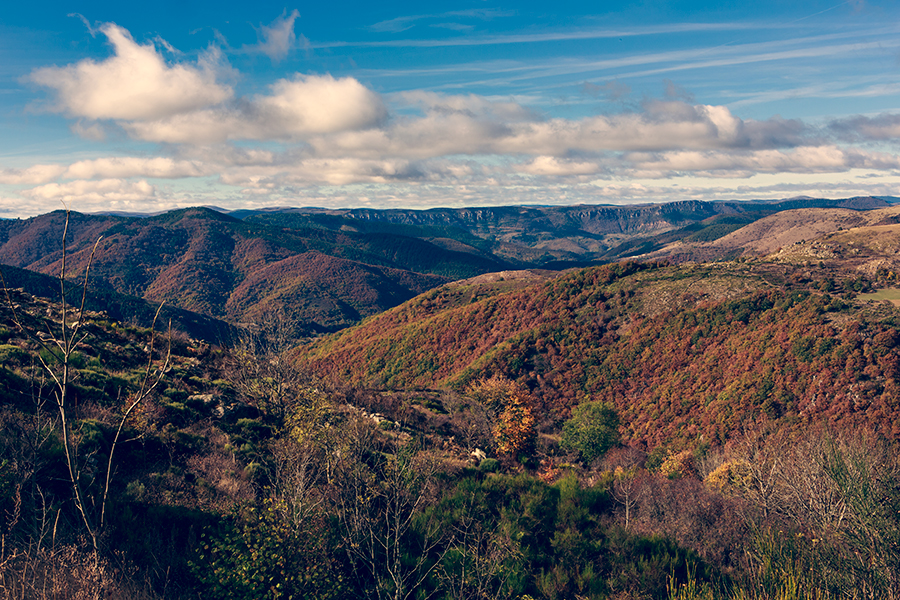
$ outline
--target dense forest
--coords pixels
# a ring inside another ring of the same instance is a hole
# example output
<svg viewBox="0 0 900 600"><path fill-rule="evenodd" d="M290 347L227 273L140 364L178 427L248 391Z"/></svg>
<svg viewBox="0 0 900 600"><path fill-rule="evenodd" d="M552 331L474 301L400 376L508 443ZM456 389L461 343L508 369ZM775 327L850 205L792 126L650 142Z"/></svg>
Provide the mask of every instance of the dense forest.
<svg viewBox="0 0 900 600"><path fill-rule="evenodd" d="M9 598L549 598L895 598L900 585L900 464L897 449L897 308L853 299L878 281L741 263L677 267L658 264L624 263L552 276L450 284L297 351L287 316L272 312L228 346L214 347L172 330L159 318L151 329L120 322L82 303L78 285L64 303L5 289L0 336L0 591ZM379 342L378 332L390 332L392 343ZM329 351L331 368L318 370Z"/></svg>
<svg viewBox="0 0 900 600"><path fill-rule="evenodd" d="M299 363L321 376L358 385L391 388L448 386L459 389L477 378L498 375L516 382L528 391L549 432L557 429L574 405L594 397L613 403L623 417L623 439L648 451L659 446L692 447L703 441L719 445L763 422L780 429L801 430L822 419L839 428L867 427L894 440L900 432L897 331L899 312L887 303L854 303L851 298L874 283L862 277L837 281L826 270L741 262L680 266L633 262L579 270L552 279L454 283L446 285L340 333L293 351Z"/></svg>

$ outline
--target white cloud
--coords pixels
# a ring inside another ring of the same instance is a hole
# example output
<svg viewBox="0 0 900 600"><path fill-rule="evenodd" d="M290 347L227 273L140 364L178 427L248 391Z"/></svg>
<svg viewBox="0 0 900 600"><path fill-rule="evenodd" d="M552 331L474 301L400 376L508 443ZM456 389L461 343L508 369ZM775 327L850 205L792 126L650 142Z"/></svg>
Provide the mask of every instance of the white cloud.
<svg viewBox="0 0 900 600"><path fill-rule="evenodd" d="M196 66L185 64L168 65L152 43L141 45L135 42L128 31L109 22L100 28L113 46L115 55L99 63L89 59L64 67L45 67L34 71L30 77L31 81L56 91L57 95L55 110L74 116L97 120L106 119L126 120L157 119L221 103L232 97L232 89L217 82L218 51L212 49Z"/></svg>
<svg viewBox="0 0 900 600"><path fill-rule="evenodd" d="M740 176L749 176L756 173L819 173L848 171L855 168L886 170L900 168L900 157L890 154L842 148L832 145L795 148L789 151L775 150L764 150L745 152L713 151L702 152L694 151L678 151L659 154L633 153L625 155L624 159L647 176L655 172L657 176L663 177L682 172L706 173L710 176L721 177L727 172L733 172Z"/></svg>
<svg viewBox="0 0 900 600"><path fill-rule="evenodd" d="M294 22L300 15L299 11L293 10L289 16L285 12L268 26L262 25L257 30L258 34L261 39L257 49L275 62L285 59L291 49L295 48L297 39L294 30Z"/></svg>
<svg viewBox="0 0 900 600"><path fill-rule="evenodd" d="M661 150L683 148L705 149L722 148L764 148L796 144L800 142L803 128L799 122L786 122L779 119L774 122L745 121L736 117L724 106L693 105L674 101L652 101L646 103L642 112L595 116L577 121L558 119L517 128L515 135L499 144L499 148L509 151L539 152L543 154L563 155L571 151L602 151Z"/></svg>
<svg viewBox="0 0 900 600"><path fill-rule="evenodd" d="M46 164L39 164L23 169L0 169L0 184L17 185L34 185L46 183L52 181L61 175L65 171L66 167L62 165Z"/></svg>
<svg viewBox="0 0 900 600"><path fill-rule="evenodd" d="M355 79L349 77L336 79L329 75L315 76L298 75L293 79L282 79L272 84L270 95L257 95L231 106L218 107L175 115L163 119L131 122L122 124L133 137L149 141L188 144L204 144L219 143L229 140L296 140L312 135L373 127L387 117L387 111L380 97Z"/></svg>
<svg viewBox="0 0 900 600"><path fill-rule="evenodd" d="M429 115L446 116L460 114L474 118L485 118L497 121L510 122L532 121L539 117L532 111L515 102L488 98L474 94L462 95L453 95L417 90L397 94L397 98L409 105L419 108Z"/></svg>
<svg viewBox="0 0 900 600"><path fill-rule="evenodd" d="M228 168L236 166L261 166L270 165L283 160L285 156L293 156L296 152L287 152L277 153L271 150L266 150L255 148L239 147L231 145L219 145L217 146L185 147L180 149L180 157L184 160L194 161L215 166L219 168Z"/></svg>
<svg viewBox="0 0 900 600"><path fill-rule="evenodd" d="M221 175L221 181L226 184L249 188L279 189L285 186L318 184L338 186L359 183L380 183L403 182L433 179L437 177L437 170L422 164L402 159L385 159L379 160L352 158L310 158L293 164L264 167L250 167L230 169Z"/></svg>
<svg viewBox="0 0 900 600"><path fill-rule="evenodd" d="M30 80L57 92L54 109L81 119L72 126L74 132L87 139L100 140L106 137L105 121L114 121L134 138L153 142L198 145L222 143L231 140L297 140L309 136L373 127L387 118L387 110L380 96L352 77L335 78L330 75L301 75L278 80L270 86L269 93L234 99L233 88L218 81L220 74L232 75L218 48L210 47L196 64L167 64L153 43L142 45L135 42L127 31L111 23L100 28L114 47L114 55L103 61L84 60L65 67L46 67L33 71ZM261 29L261 50L276 58L283 55L295 41L293 22L300 15L294 11Z"/></svg>
<svg viewBox="0 0 900 600"><path fill-rule="evenodd" d="M140 177L161 178L173 178L198 177L209 174L209 168L196 161L176 160L165 157L144 158L138 157L114 157L80 161L71 164L65 171L63 176L68 179L80 179L84 180L100 178L105 179Z"/></svg>
<svg viewBox="0 0 900 600"><path fill-rule="evenodd" d="M212 108L210 109L173 115L164 119L148 121L137 121L122 123L122 127L134 138L146 141L177 144L195 144L200 145L221 143L233 139L240 139L246 136L234 135L240 130L244 129L239 113L235 110L222 108Z"/></svg>
<svg viewBox="0 0 900 600"><path fill-rule="evenodd" d="M79 210L78 206L89 205L114 205L126 202L146 201L156 196L156 188L144 180L130 181L119 179L105 179L97 181L79 180L63 183L52 183L21 191L21 195L39 202L47 203L47 201L63 202L75 210Z"/></svg>
<svg viewBox="0 0 900 600"><path fill-rule="evenodd" d="M386 110L379 96L354 79L348 77L336 79L329 75L319 76L298 76L292 80L280 80L272 86L273 95L254 98L253 105L260 118L261 129L266 131L266 136L274 136L276 129L285 128L289 134L298 135L316 134L371 127L386 117Z"/></svg>
<svg viewBox="0 0 900 600"><path fill-rule="evenodd" d="M597 173L600 168L597 163L589 162L580 162L568 160L563 160L556 157L546 156L539 156L529 163L517 167L518 170L524 173L535 175L556 176L585 175Z"/></svg>
<svg viewBox="0 0 900 600"><path fill-rule="evenodd" d="M395 118L387 128L360 132L356 131L309 140L320 155L374 157L387 155L418 159L458 154L479 155L493 154L565 157L574 152L583 153L623 152L636 150L661 151L685 148L700 150L726 148L766 148L789 147L805 143L809 134L801 122L777 118L764 121L747 121L737 118L724 106L694 105L677 101L650 101L645 103L642 111L590 117L577 120L560 119L542 120L532 112L514 103L491 101L475 96L443 96L436 94L419 92L402 97L423 107L424 117Z"/></svg>

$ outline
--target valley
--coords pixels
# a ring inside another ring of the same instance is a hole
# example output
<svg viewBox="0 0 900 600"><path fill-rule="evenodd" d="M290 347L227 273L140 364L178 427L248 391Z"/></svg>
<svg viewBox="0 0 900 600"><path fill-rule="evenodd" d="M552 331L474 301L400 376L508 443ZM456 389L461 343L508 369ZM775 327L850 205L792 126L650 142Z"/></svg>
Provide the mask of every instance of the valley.
<svg viewBox="0 0 900 600"><path fill-rule="evenodd" d="M147 216L53 214L0 222L0 270L4 279L0 327L0 588L11 597L38 597L47 588L104 598L663 598L668 599L895 598L900 583L900 309L896 306L900 257L900 209L891 197L748 203L688 202L630 207L509 207L421 211L292 209L222 212L200 207Z"/></svg>

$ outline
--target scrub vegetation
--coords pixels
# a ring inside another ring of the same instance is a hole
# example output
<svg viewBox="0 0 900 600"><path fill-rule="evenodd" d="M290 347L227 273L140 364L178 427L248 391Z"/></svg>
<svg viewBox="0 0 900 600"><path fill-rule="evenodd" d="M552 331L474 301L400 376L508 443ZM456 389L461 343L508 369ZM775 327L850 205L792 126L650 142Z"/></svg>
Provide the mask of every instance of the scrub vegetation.
<svg viewBox="0 0 900 600"><path fill-rule="evenodd" d="M151 328L117 320L86 302L82 286L63 286L51 300L7 286L0 307L0 596L11 598L262 599L312 598L407 599L893 599L900 589L900 348L900 312L890 303L860 299L859 294L891 285L892 272L848 275L827 266L743 260L678 266L662 262L627 262L570 271L475 278L442 286L340 332L298 345L291 315L272 308L220 345L197 341L158 318Z"/></svg>

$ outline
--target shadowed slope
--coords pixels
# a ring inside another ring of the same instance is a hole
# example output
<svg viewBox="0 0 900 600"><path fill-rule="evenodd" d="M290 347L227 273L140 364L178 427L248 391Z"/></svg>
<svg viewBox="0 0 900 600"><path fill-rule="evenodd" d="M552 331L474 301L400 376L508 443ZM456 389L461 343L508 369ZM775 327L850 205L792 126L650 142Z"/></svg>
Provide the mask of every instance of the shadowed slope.
<svg viewBox="0 0 900 600"><path fill-rule="evenodd" d="M502 263L417 240L392 239L375 244L368 235L315 230L296 231L260 224L247 223L208 209L188 209L142 219L71 214L66 275L77 276L86 268L94 241L103 236L92 266L92 276L107 282L113 289L154 302L163 302L208 315L242 321L255 318L273 308L284 307L301 319L300 330L332 330L390 307L448 279L438 275L412 273L404 267L413 262L417 269L475 274ZM65 214L60 212L29 220L3 223L4 245L0 246L0 261L57 276L61 267L61 240ZM259 292L270 276L278 281L273 291ZM369 268L358 259L366 259L379 266ZM305 256L303 260L284 261L293 256ZM461 257L465 260L456 264L453 257Z"/></svg>

